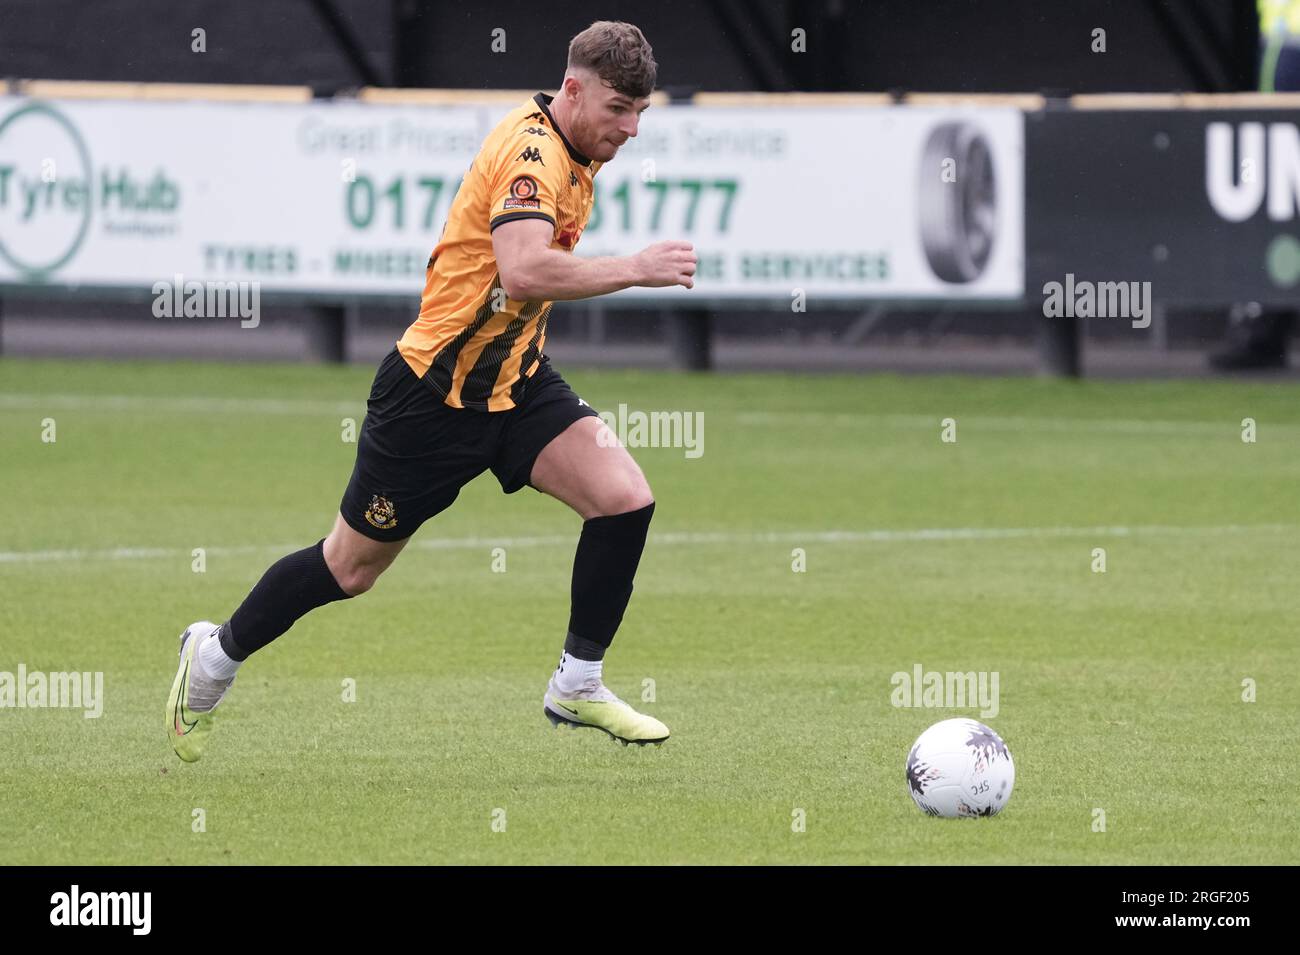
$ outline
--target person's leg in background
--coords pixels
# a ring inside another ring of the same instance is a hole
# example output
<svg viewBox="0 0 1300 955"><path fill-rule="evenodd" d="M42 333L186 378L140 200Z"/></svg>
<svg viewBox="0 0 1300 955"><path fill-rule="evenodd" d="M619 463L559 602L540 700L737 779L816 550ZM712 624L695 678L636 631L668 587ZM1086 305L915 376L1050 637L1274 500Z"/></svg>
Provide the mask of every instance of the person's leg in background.
<svg viewBox="0 0 1300 955"><path fill-rule="evenodd" d="M1288 342L1295 323L1295 312L1291 310L1264 310L1257 302L1233 305L1229 315L1229 327L1224 344L1209 355L1209 366L1223 371L1280 369L1288 366Z"/></svg>

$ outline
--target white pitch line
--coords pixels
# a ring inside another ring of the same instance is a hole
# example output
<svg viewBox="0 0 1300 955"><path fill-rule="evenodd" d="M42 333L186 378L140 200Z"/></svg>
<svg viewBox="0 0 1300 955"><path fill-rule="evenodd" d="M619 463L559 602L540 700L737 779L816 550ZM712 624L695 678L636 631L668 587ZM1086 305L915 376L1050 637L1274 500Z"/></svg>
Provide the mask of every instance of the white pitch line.
<svg viewBox="0 0 1300 955"><path fill-rule="evenodd" d="M891 543L1019 539L1034 538L1086 538L1152 535L1207 535L1264 532L1296 532L1300 524L1260 524L1182 527L1169 525L1023 528L943 528L765 532L744 533L722 532L666 532L649 534L651 545L687 545L796 544ZM191 559L192 551L184 548L123 548L105 549L70 549L35 551L0 551L0 564L19 564L105 560ZM525 537L487 536L417 540L408 546L421 550L470 550L495 546L521 548L560 546L574 547L579 534L551 535ZM287 554L307 546L301 542L294 544L272 544L204 547L205 556L234 556L259 553Z"/></svg>
<svg viewBox="0 0 1300 955"><path fill-rule="evenodd" d="M996 431L1089 432L1148 435L1153 434L1201 434L1239 437L1241 432L1240 418L1250 415L1228 416L1221 422L1163 420L1151 419L1096 419L962 415L958 413L949 415L961 425L967 424L977 429ZM903 429L940 428L943 415L798 412L773 411L769 412L743 412L736 414L739 424L759 426L805 422L829 425L872 426ZM1259 425L1261 430L1288 432L1300 431L1300 424L1274 423L1266 421Z"/></svg>
<svg viewBox="0 0 1300 955"><path fill-rule="evenodd" d="M226 398L167 395L152 397L134 395L97 395L0 393L0 410L62 410L107 412L124 411L137 411L172 414L231 414L310 415L365 412L366 400L346 401L326 401L301 399Z"/></svg>
<svg viewBox="0 0 1300 955"><path fill-rule="evenodd" d="M251 414L297 416L365 414L365 399L326 401L311 399L227 398L165 395L158 396L66 394L0 393L0 410L64 410L102 412L136 411L163 414ZM1107 419L989 416L952 414L958 423L993 431L1090 432L1126 434L1177 434L1240 435L1240 418L1250 416L1244 409L1239 416L1228 415L1222 422L1145 419ZM729 419L745 427L807 422L817 424L894 428L909 430L939 427L942 415L780 411L749 412L728 410L706 412L709 417ZM1265 422L1259 427L1270 432L1300 432L1300 424Z"/></svg>

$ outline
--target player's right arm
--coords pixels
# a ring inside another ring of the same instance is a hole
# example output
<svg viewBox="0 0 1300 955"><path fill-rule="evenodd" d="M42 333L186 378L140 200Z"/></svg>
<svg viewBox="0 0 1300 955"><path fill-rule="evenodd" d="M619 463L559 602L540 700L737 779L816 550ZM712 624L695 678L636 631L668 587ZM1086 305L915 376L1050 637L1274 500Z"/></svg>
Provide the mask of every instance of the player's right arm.
<svg viewBox="0 0 1300 955"><path fill-rule="evenodd" d="M547 219L526 218L502 223L492 230L493 248L503 289L511 299L526 301L566 301L601 295L631 287L666 287L676 285L692 288L697 261L692 245L686 241L673 240L657 243L632 256L618 257L580 258L566 251L551 248L555 229Z"/></svg>

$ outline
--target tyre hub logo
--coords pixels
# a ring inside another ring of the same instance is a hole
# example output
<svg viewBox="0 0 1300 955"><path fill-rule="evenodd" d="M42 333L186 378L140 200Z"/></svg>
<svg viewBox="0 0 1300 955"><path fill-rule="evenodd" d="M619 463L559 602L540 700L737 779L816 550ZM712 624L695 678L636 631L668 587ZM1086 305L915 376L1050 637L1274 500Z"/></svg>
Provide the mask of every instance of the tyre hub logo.
<svg viewBox="0 0 1300 955"><path fill-rule="evenodd" d="M85 142L69 120L47 104L35 103L19 107L0 119L0 262L17 271L21 280L39 282L68 262L82 245L90 225L92 168Z"/></svg>

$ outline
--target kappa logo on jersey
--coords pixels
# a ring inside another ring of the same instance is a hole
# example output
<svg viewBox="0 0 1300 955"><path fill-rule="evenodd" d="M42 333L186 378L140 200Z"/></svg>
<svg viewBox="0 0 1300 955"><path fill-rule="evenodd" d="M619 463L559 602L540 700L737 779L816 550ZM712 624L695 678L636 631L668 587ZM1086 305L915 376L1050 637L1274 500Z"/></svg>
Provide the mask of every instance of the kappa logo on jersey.
<svg viewBox="0 0 1300 955"><path fill-rule="evenodd" d="M537 124L545 127L546 123L545 115L541 112L533 112L525 117L526 120L536 120Z"/></svg>
<svg viewBox="0 0 1300 955"><path fill-rule="evenodd" d="M524 131L525 133L547 137L548 135L545 130L535 127L527 127Z"/></svg>
<svg viewBox="0 0 1300 955"><path fill-rule="evenodd" d="M537 147L526 147L517 158L517 161L532 161L545 165L540 152Z"/></svg>
<svg viewBox="0 0 1300 955"><path fill-rule="evenodd" d="M365 513L365 519L373 526L382 529L389 529L398 525L395 515L395 505L385 497L374 495Z"/></svg>
<svg viewBox="0 0 1300 955"><path fill-rule="evenodd" d="M570 173L569 182L570 187L576 187L578 183L578 180L575 173L571 169Z"/></svg>

